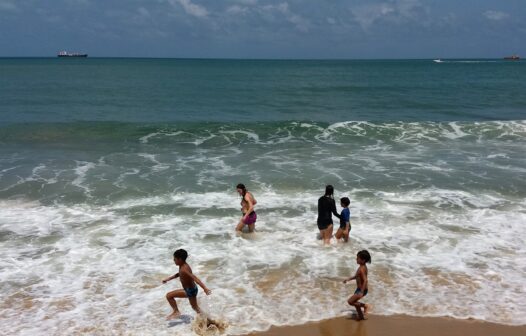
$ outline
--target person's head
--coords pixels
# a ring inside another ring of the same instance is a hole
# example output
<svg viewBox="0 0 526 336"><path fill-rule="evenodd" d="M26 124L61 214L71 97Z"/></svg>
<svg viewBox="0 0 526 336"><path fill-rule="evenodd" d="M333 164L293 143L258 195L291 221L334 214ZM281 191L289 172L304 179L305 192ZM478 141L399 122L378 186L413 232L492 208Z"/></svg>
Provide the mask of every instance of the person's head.
<svg viewBox="0 0 526 336"><path fill-rule="evenodd" d="M243 196L245 195L247 191L246 192L246 188L244 184L241 183L236 186L236 189L239 194L239 195Z"/></svg>
<svg viewBox="0 0 526 336"><path fill-rule="evenodd" d="M179 249L175 251L173 255L175 264L179 266L184 264L185 263L188 256L188 254L186 250L182 249Z"/></svg>
<svg viewBox="0 0 526 336"><path fill-rule="evenodd" d="M357 257L356 259L358 264L363 265L366 263L371 263L371 257L368 251L366 250L362 250L357 253Z"/></svg>
<svg viewBox="0 0 526 336"><path fill-rule="evenodd" d="M325 195L323 196L328 196L333 197L334 191L334 189L332 185L327 185L325 189Z"/></svg>
<svg viewBox="0 0 526 336"><path fill-rule="evenodd" d="M341 205L343 207L348 207L350 205L350 201L348 197L344 197L340 199Z"/></svg>

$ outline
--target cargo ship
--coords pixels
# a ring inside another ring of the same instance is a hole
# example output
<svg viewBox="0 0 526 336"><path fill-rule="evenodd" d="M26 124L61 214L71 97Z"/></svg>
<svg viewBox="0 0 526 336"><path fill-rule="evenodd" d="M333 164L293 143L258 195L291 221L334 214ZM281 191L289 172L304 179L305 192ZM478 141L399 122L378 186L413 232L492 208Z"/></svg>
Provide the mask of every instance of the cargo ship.
<svg viewBox="0 0 526 336"><path fill-rule="evenodd" d="M506 60L520 60L520 57L517 55L516 54L509 56L503 58Z"/></svg>
<svg viewBox="0 0 526 336"><path fill-rule="evenodd" d="M88 54L76 53L69 53L66 51L60 51L57 55L57 57L88 57Z"/></svg>

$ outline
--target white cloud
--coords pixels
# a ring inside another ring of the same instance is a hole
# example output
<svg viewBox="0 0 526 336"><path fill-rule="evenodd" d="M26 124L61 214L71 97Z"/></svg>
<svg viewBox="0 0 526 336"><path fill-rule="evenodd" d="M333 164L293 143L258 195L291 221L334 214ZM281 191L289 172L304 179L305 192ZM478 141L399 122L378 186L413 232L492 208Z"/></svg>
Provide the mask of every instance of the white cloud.
<svg viewBox="0 0 526 336"><path fill-rule="evenodd" d="M13 11L17 10L17 6L13 3L10 1L0 0L0 11Z"/></svg>
<svg viewBox="0 0 526 336"><path fill-rule="evenodd" d="M249 11L247 7L242 7L238 5L234 5L229 7L228 7L226 11L227 13L236 15L239 14L245 14Z"/></svg>
<svg viewBox="0 0 526 336"><path fill-rule="evenodd" d="M505 19L509 17L509 14L499 11L489 10L483 13L483 14L487 19L495 21L499 21Z"/></svg>
<svg viewBox="0 0 526 336"><path fill-rule="evenodd" d="M261 7L262 10L269 12L275 11L281 14L285 17L287 21L293 24L296 28L298 30L306 33L309 29L310 22L306 19L301 16L294 13L290 11L289 6L287 2L284 2L276 5L266 5Z"/></svg>
<svg viewBox="0 0 526 336"><path fill-rule="evenodd" d="M369 27L373 25L375 21L392 13L395 11L391 5L387 4L377 4L379 5L373 4L375 5L370 5L362 6L358 8L352 10L355 19L361 27L365 30L369 29Z"/></svg>
<svg viewBox="0 0 526 336"><path fill-rule="evenodd" d="M193 16L203 18L208 16L208 10L204 7L200 5L194 3L189 0L168 0L168 2L173 5L171 6L175 6L178 4L183 7L186 13L187 13Z"/></svg>
<svg viewBox="0 0 526 336"><path fill-rule="evenodd" d="M139 7L137 10L140 15L144 17L150 17L151 15L149 11L145 8L143 7Z"/></svg>
<svg viewBox="0 0 526 336"><path fill-rule="evenodd" d="M257 2L257 0L232 0L235 2L245 5L255 5Z"/></svg>
<svg viewBox="0 0 526 336"><path fill-rule="evenodd" d="M413 20L425 23L425 21L420 16L428 10L422 5L420 0L396 0L375 4L368 4L357 7L351 10L356 21L364 30L367 30L379 21L384 19L392 22L399 23L405 22Z"/></svg>

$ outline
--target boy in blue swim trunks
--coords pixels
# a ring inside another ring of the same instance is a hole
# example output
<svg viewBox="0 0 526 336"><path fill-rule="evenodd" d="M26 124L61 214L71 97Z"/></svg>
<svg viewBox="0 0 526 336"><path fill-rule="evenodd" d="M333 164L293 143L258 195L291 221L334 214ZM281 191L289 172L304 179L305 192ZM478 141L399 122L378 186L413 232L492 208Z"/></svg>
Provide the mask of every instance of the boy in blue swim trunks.
<svg viewBox="0 0 526 336"><path fill-rule="evenodd" d="M197 296L198 290L196 283L202 288L207 295L211 295L211 291L192 273L191 267L185 262L189 254L183 249L176 250L173 255L175 264L179 266L179 272L176 274L162 280L163 284L179 276L183 289L175 290L166 294L166 297L170 305L173 309L173 312L167 316L167 320L175 319L181 315L176 304L175 298L188 298L193 309L198 313L200 313L200 309L197 303Z"/></svg>
<svg viewBox="0 0 526 336"><path fill-rule="evenodd" d="M350 212L349 208L350 202L349 198L345 197L344 197L340 199L341 208L342 207L343 208L341 212L340 222L340 226L335 235L335 239L339 240L343 237L344 242L348 242L351 228L350 219Z"/></svg>
<svg viewBox="0 0 526 336"><path fill-rule="evenodd" d="M357 316L357 320L364 320L367 313L370 307L369 305L359 302L359 300L366 296L368 292L368 271L366 263L371 263L371 256L367 250L363 250L357 253L356 262L360 265L354 276L344 280L343 283L346 283L351 280L356 280L357 288L352 296L348 300L349 305L351 305L355 307L358 314ZM364 309L362 314L362 308Z"/></svg>

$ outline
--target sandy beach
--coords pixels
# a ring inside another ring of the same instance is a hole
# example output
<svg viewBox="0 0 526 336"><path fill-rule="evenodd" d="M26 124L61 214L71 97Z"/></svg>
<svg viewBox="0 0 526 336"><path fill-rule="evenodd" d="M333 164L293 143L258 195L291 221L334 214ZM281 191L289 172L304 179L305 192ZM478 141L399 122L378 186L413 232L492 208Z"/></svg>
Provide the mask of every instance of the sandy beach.
<svg viewBox="0 0 526 336"><path fill-rule="evenodd" d="M526 326L511 326L485 322L476 320L464 320L442 317L414 317L405 315L385 316L379 316L371 315L368 320L359 322L354 320L349 317L343 317L305 324L296 326L274 327L265 332L248 334L248 336L293 336L297 335L306 336L379 336L388 335L392 336L401 335L409 336L413 335L438 336L487 336L491 335L508 336L519 336L526 335Z"/></svg>

